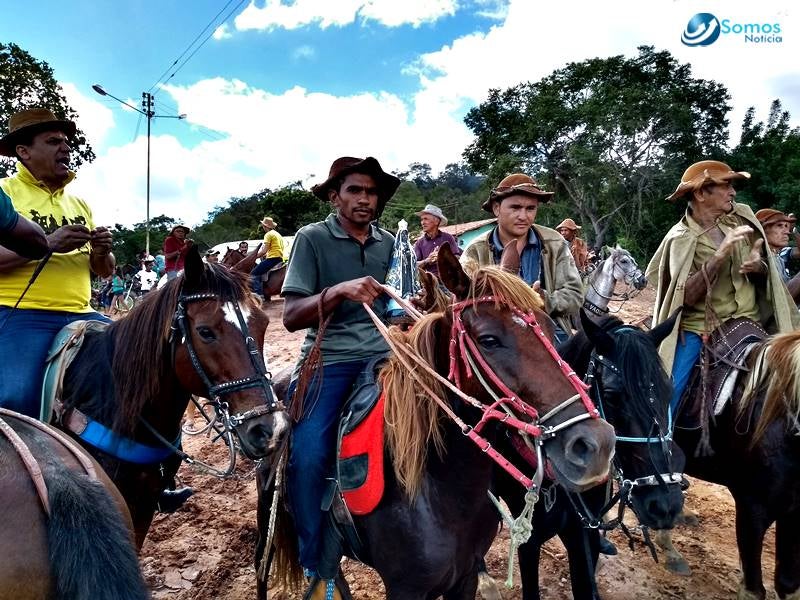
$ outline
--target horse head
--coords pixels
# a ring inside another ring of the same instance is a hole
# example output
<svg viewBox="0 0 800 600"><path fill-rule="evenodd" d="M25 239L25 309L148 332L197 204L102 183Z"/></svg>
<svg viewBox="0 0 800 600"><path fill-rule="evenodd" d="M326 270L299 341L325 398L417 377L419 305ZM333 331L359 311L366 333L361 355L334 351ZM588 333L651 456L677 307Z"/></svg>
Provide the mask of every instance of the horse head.
<svg viewBox="0 0 800 600"><path fill-rule="evenodd" d="M554 324L544 311L544 300L515 274L508 272L520 260L513 244L504 250L500 267L481 267L469 278L449 248L441 246L438 257L438 268L444 285L454 294L456 301L451 310L452 322L449 340L452 378L469 394L496 397L495 390L536 410L515 409L517 416L530 421L540 429L535 441L536 453L543 451L549 466L562 484L571 489L582 490L594 485L606 478L614 446L613 429L601 419L585 393L585 388L572 371L559 357L552 344Z"/></svg>
<svg viewBox="0 0 800 600"><path fill-rule="evenodd" d="M259 243L256 248L245 255L233 266L233 270L245 273L249 273L254 268L258 253L263 244ZM241 251L235 251L241 255Z"/></svg>
<svg viewBox="0 0 800 600"><path fill-rule="evenodd" d="M657 529L671 528L683 507L682 485L685 456L672 439L672 416L669 409L673 388L658 356L657 347L674 327L678 312L650 333L625 324L613 316L606 317L599 322L589 318L582 311L581 316L586 344L582 359L572 357L569 347L582 345L581 333L566 343L564 349L566 356L577 365L581 360L586 367L592 395L604 418L615 427L617 446L614 462L622 489L628 488L634 509L642 524Z"/></svg>
<svg viewBox="0 0 800 600"><path fill-rule="evenodd" d="M629 251L623 248L617 244L615 248L611 250L608 260L610 260L613 271L613 276L615 281L622 281L638 290L642 289L646 286L647 282L644 274Z"/></svg>

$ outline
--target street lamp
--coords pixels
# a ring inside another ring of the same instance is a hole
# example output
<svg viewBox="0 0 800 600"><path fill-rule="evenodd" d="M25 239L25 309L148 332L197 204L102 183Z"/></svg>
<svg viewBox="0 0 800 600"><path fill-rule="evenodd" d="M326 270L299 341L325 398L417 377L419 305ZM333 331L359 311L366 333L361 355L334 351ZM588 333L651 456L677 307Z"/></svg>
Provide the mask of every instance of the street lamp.
<svg viewBox="0 0 800 600"><path fill-rule="evenodd" d="M151 121L155 118L164 118L185 119L187 114L173 115L156 115L153 110L153 95L147 92L142 92L142 109L132 105L108 92L99 84L95 84L91 88L100 95L109 97L139 113L147 118L147 167L146 190L146 245L145 254L150 255L150 151Z"/></svg>

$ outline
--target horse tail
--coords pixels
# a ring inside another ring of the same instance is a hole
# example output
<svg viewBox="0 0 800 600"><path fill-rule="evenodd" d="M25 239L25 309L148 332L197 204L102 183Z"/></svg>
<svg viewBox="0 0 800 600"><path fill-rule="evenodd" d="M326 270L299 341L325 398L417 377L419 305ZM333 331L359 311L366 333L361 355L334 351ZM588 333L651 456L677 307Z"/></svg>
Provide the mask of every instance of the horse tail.
<svg viewBox="0 0 800 600"><path fill-rule="evenodd" d="M303 570L299 563L299 551L297 534L292 517L288 510L283 502L279 502L276 508L276 513L274 541L275 553L274 559L277 575L277 583L287 589L295 592L301 589L305 582Z"/></svg>
<svg viewBox="0 0 800 600"><path fill-rule="evenodd" d="M753 447L763 438L771 424L781 419L785 419L788 427L794 426L800 428L800 331L774 336L760 352L756 359L750 380L746 387L740 411L740 416L749 405L753 404L758 393L766 386L766 393L761 413L756 424L750 446Z"/></svg>
<svg viewBox="0 0 800 600"><path fill-rule="evenodd" d="M141 573L132 538L114 501L103 485L82 475L49 462L45 471L51 513L47 526L49 559L56 592L54 598L61 600L144 600L151 597Z"/></svg>

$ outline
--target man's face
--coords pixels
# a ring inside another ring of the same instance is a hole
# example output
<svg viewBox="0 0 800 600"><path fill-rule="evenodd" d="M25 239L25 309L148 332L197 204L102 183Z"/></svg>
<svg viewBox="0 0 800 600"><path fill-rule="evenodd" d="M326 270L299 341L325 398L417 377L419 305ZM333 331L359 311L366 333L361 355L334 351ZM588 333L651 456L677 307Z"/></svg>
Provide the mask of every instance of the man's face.
<svg viewBox="0 0 800 600"><path fill-rule="evenodd" d="M421 227L424 232L430 234L435 233L438 228L441 219L427 213L423 213L420 218Z"/></svg>
<svg viewBox="0 0 800 600"><path fill-rule="evenodd" d="M217 263L218 261L218 255L214 254L207 256L207 262L210 263Z"/></svg>
<svg viewBox="0 0 800 600"><path fill-rule="evenodd" d="M248 253L248 246L247 242L241 242L239 245L239 252L246 254Z"/></svg>
<svg viewBox="0 0 800 600"><path fill-rule="evenodd" d="M149 272L150 271L152 270L153 264L152 262L145 262L144 265L145 270Z"/></svg>
<svg viewBox="0 0 800 600"><path fill-rule="evenodd" d="M567 242L572 242L575 236L574 231L566 227L563 227L557 230Z"/></svg>
<svg viewBox="0 0 800 600"><path fill-rule="evenodd" d="M375 181L371 175L360 173L353 173L346 176L338 191L330 190L329 195L330 200L336 208L339 218L361 229L365 228L377 217L378 197L378 188Z"/></svg>
<svg viewBox="0 0 800 600"><path fill-rule="evenodd" d="M733 209L732 204L736 196L736 192L731 182L720 184L714 184L703 187L700 193L707 208L713 212L720 215L728 213Z"/></svg>
<svg viewBox="0 0 800 600"><path fill-rule="evenodd" d="M510 238L518 238L527 235L529 229L534 223L539 203L538 199L522 194L515 194L493 203L493 211L498 220L498 226L501 233Z"/></svg>
<svg viewBox="0 0 800 600"><path fill-rule="evenodd" d="M789 222L785 221L769 224L764 228L769 246L775 250L782 249L788 245L789 237L791 226Z"/></svg>
<svg viewBox="0 0 800 600"><path fill-rule="evenodd" d="M69 177L70 148L66 134L57 130L38 133L33 139L30 145L17 145L17 151L23 162L36 178L47 183L62 183Z"/></svg>

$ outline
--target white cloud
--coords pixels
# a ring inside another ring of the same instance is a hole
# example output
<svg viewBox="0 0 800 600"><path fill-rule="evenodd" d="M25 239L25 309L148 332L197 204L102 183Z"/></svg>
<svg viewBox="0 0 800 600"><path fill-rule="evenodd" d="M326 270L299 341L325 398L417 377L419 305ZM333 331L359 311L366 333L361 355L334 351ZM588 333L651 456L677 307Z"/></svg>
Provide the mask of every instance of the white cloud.
<svg viewBox="0 0 800 600"><path fill-rule="evenodd" d="M697 8L687 0L641 4L630 0L607 3L587 3L570 0L553 3L512 0L505 20L487 31L463 36L438 50L421 56L411 71L419 77L419 88L410 101L380 90L338 97L299 87L280 93L255 88L242 81L216 77L189 85L164 87L190 121L226 134L226 139L187 148L172 136L153 137L151 215L167 214L197 225L215 205L225 205L229 199L302 179L306 187L325 178L332 159L344 155L377 157L386 170L403 169L412 161L429 162L435 171L458 159L473 137L462 121L465 110L485 99L490 88L504 88L543 77L568 62L617 54L636 55L636 46L644 44L671 51L680 62L692 64L694 76L713 79L727 86L733 95L731 130L736 137L744 110L754 103L762 120L773 97L780 96L797 121L800 111L800 90L795 63L800 38L790 35L796 19L773 8L774 2L762 2L757 9L740 1L711 0L704 10L737 19L781 19L787 32L782 45L758 47L727 39L705 48L688 48L680 44L680 34ZM143 136L132 144L110 150L82 170L76 184L94 207L101 223L142 221L145 213L145 155ZM315 20L323 10L330 25L347 12L340 7L349 5L350 16L365 5L363 1L314 3L301 0L289 7L270 2L262 10L273 10L268 21L274 23L279 10L285 23Z"/></svg>
<svg viewBox="0 0 800 600"><path fill-rule="evenodd" d="M354 23L359 18L364 21L373 21L388 27L396 27L402 25L411 25L415 27L455 14L457 5L456 0L405 0L401 2L394 0L298 0L285 4L280 0L266 0L262 8L257 7L253 1L233 20L237 30L269 30L277 28L292 29L314 24L323 29L334 26L340 27Z"/></svg>
<svg viewBox="0 0 800 600"><path fill-rule="evenodd" d="M112 110L99 101L82 93L74 84L67 82L60 84L68 103L79 115L78 125L84 132L91 145L96 146L100 145L109 131L114 125L114 120Z"/></svg>
<svg viewBox="0 0 800 600"><path fill-rule="evenodd" d="M316 55L316 51L312 46L306 45L302 45L295 49L292 53L292 57L296 60L308 59L312 59Z"/></svg>
<svg viewBox="0 0 800 600"><path fill-rule="evenodd" d="M232 33L230 31L229 24L223 24L216 28L213 34L213 39L218 40L228 39L232 37Z"/></svg>

